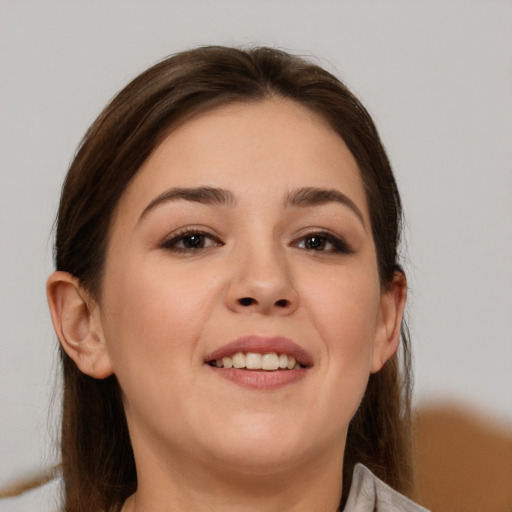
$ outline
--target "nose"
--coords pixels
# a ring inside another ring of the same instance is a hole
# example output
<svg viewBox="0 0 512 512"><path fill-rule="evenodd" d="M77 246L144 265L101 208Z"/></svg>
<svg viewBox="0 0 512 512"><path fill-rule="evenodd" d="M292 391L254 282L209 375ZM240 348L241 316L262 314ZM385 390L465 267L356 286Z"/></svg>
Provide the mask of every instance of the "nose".
<svg viewBox="0 0 512 512"><path fill-rule="evenodd" d="M231 274L226 296L227 305L231 310L241 313L257 313L267 315L279 315L284 316L292 314L299 306L299 297L294 284L291 270L286 260L286 256L273 249L264 250L260 247L257 251L246 250L243 254L233 255L233 262L231 266Z"/></svg>

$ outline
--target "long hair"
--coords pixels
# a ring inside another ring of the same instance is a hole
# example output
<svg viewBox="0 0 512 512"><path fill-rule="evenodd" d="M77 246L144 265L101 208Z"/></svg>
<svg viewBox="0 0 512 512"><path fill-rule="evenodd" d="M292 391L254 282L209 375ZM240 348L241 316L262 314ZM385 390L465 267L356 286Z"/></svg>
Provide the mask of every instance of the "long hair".
<svg viewBox="0 0 512 512"><path fill-rule="evenodd" d="M267 48L240 49L214 46L195 49L172 56L160 62L138 76L113 99L88 130L69 169L63 188L57 220L55 263L57 269L73 274L94 298L100 298L105 257L112 214L126 187L150 154L176 124L214 107L234 102L257 102L274 96L293 100L323 117L345 142L357 161L368 201L381 285L384 289L390 284L396 272L401 272L398 251L401 228L401 202L391 168L373 121L364 107L340 80L317 65L279 50ZM61 348L63 375L63 412L61 438L65 512L115 512L120 510L124 501L137 487L135 464L118 384L115 376L98 381L81 372ZM349 427L344 462L342 506L346 499L354 464L361 461L379 477L401 492L409 492L411 470L409 442L410 402L410 349L405 322L402 326L400 355L392 357L378 373L371 376L362 402Z"/></svg>

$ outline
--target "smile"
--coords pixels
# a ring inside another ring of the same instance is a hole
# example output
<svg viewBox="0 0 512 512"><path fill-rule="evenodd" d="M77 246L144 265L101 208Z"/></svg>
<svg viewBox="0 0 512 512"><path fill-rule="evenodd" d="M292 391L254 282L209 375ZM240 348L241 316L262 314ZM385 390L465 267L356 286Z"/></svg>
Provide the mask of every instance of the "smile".
<svg viewBox="0 0 512 512"><path fill-rule="evenodd" d="M309 369L313 366L313 357L308 351L291 340L280 336L267 337L255 335L249 335L237 339L224 345L207 355L204 361L206 367L220 377L245 388L263 391L269 391L288 386L301 381L309 373Z"/></svg>
<svg viewBox="0 0 512 512"><path fill-rule="evenodd" d="M212 360L209 364L218 368L229 368L253 370L275 371L282 370L297 370L304 367L293 357L286 354L278 354L274 352L260 354L262 353L249 352L247 353L237 352L231 357L226 356L220 359Z"/></svg>

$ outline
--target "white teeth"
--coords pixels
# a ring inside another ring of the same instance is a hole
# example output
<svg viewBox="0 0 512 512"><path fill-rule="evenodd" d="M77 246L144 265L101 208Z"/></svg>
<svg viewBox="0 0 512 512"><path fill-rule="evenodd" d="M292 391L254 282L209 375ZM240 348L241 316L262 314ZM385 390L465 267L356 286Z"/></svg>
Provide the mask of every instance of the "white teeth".
<svg viewBox="0 0 512 512"><path fill-rule="evenodd" d="M245 368L246 364L246 358L244 354L239 352L240 353L236 353L233 357L233 367L236 368L240 369L241 368Z"/></svg>
<svg viewBox="0 0 512 512"><path fill-rule="evenodd" d="M262 366L261 366L263 370L277 370L279 367L279 359L276 353L270 353L268 354L264 354L262 357Z"/></svg>
<svg viewBox="0 0 512 512"><path fill-rule="evenodd" d="M280 369L296 370L303 367L293 357L285 354L269 353L262 354L249 352L245 354L240 351L231 357L225 357L211 362L210 365L220 368L232 368L241 369L274 371Z"/></svg>
<svg viewBox="0 0 512 512"><path fill-rule="evenodd" d="M233 366L233 359L232 359L228 357L223 357L222 359L222 363L224 368L232 368Z"/></svg>
<svg viewBox="0 0 512 512"><path fill-rule="evenodd" d="M246 356L246 365L247 369L249 369L258 370L262 368L262 355L257 353L252 353L248 352Z"/></svg>

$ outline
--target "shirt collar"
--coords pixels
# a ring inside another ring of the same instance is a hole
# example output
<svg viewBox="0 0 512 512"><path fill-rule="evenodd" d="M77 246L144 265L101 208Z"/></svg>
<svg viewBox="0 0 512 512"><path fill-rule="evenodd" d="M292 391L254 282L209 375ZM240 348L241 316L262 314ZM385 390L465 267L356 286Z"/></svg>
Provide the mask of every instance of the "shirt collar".
<svg viewBox="0 0 512 512"><path fill-rule="evenodd" d="M361 464L357 464L354 468L352 483L347 501L343 512L428 512L428 510L418 505L393 489L388 485L379 479L367 468Z"/></svg>

